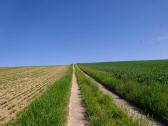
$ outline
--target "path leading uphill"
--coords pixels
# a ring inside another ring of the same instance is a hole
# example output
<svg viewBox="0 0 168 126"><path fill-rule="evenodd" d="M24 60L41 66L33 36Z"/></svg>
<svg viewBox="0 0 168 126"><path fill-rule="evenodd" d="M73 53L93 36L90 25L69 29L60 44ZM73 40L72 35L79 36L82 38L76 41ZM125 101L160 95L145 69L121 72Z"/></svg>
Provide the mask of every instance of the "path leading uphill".
<svg viewBox="0 0 168 126"><path fill-rule="evenodd" d="M86 119L85 113L85 109L83 105L81 96L79 87L77 81L75 73L75 69L73 65L73 72L72 83L71 94L70 99L69 110L69 114L67 126L87 126L88 124L87 120Z"/></svg>
<svg viewBox="0 0 168 126"><path fill-rule="evenodd" d="M129 116L133 118L134 119L139 120L140 123L144 123L148 125L149 126L165 126L165 125L159 122L144 115L142 111L138 108L129 103L125 100L120 97L114 93L105 88L103 85L98 82L93 78L89 76L89 75L84 72L82 72L86 75L85 76L89 78L96 83L97 83L97 86L98 84L100 90L106 94L112 97L114 103L123 111L125 111L128 115Z"/></svg>

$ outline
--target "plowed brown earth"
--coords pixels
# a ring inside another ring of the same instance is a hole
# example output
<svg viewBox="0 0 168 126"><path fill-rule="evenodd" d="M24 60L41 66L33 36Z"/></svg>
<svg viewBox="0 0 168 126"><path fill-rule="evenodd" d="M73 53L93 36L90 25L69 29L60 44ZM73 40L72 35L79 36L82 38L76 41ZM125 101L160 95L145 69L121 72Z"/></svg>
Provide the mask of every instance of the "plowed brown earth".
<svg viewBox="0 0 168 126"><path fill-rule="evenodd" d="M62 76L63 76L65 72L68 68L68 66L52 66L50 67L24 67L12 68L8 68L0 69L0 126L3 125L10 120L14 119L19 112L26 106L31 103L32 100L38 96L45 90L47 86L51 85L51 84Z"/></svg>

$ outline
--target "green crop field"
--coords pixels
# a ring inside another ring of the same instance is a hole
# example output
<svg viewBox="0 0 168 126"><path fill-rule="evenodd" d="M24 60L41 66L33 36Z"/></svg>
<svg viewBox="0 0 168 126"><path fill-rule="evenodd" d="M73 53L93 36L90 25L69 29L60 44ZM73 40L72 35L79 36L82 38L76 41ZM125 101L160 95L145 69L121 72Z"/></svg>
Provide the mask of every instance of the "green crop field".
<svg viewBox="0 0 168 126"><path fill-rule="evenodd" d="M167 124L168 124L168 60L157 60L155 61L141 61L115 62L99 63L81 64L79 65L81 69L100 82L111 91L115 92L127 100L135 104L139 107L143 109L144 112L151 115L157 119L163 121Z"/></svg>
<svg viewBox="0 0 168 126"><path fill-rule="evenodd" d="M116 62L96 63L90 64L84 64L87 65L89 67L96 68L96 69L105 71L110 73L115 74L116 77L120 79L125 79L123 78L135 80L141 83L146 83L150 84L155 83L168 84L168 60L156 60L154 61L134 61Z"/></svg>

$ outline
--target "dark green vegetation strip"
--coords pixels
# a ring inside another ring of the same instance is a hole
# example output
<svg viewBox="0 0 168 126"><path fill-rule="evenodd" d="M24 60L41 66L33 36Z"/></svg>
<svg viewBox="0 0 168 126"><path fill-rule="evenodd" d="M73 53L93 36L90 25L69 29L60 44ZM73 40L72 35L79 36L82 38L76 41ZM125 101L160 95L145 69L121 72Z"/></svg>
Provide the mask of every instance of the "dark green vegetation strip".
<svg viewBox="0 0 168 126"><path fill-rule="evenodd" d="M153 116L157 119L158 119L168 124L168 86L167 84L153 83L147 84L149 83L141 83L137 81L133 80L129 78L119 78L114 74L113 73L112 69L108 64L110 63L107 63L107 65L105 68L105 70L103 70L105 63L103 63L103 65L100 65L99 68L97 68L98 64L86 65L80 65L80 68L94 78L101 83L110 90L115 92L127 100L135 104L144 110L144 112ZM159 71L165 71L164 67L160 67L161 70ZM106 72L108 67L111 72ZM164 79L167 78L167 75L165 74L166 77L163 79L167 82L168 81ZM152 61L146 61L149 63ZM102 66L101 71L100 68L101 66ZM134 68L137 69L141 69L139 68ZM150 75L147 76L150 77ZM158 62L160 61L155 61ZM162 61L165 62L167 61Z"/></svg>
<svg viewBox="0 0 168 126"><path fill-rule="evenodd" d="M154 83L168 84L168 60L153 60L149 61L134 61L116 62L96 63L86 64L89 67L94 68L96 69L105 71L113 74L119 79L130 79L135 80L141 83L153 84Z"/></svg>
<svg viewBox="0 0 168 126"><path fill-rule="evenodd" d="M65 76L61 78L61 79L57 81L51 86L37 99L30 104L18 117L15 122L7 124L7 125L12 126L10 125L17 126L64 126L67 118L68 108L69 99L70 93L71 82L72 76L72 67L70 67Z"/></svg>
<svg viewBox="0 0 168 126"><path fill-rule="evenodd" d="M78 82L81 90L82 97L84 101L87 113L89 120L89 125L92 126L137 126L138 124L131 119L117 107L116 107L112 101L111 97L106 95L102 93L98 87L93 81L88 78L76 67L77 77Z"/></svg>

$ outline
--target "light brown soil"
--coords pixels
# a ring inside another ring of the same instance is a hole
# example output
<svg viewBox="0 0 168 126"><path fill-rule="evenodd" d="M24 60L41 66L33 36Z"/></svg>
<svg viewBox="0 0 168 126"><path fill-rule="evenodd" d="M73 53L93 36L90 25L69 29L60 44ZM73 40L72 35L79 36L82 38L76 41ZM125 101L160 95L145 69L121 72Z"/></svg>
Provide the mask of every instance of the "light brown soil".
<svg viewBox="0 0 168 126"><path fill-rule="evenodd" d="M68 67L61 66L57 67L26 67L11 69L6 69L0 70L0 126L3 125L10 120L15 119L17 114L21 111L23 110L23 108L30 104L33 99L37 97L50 85L57 79L61 77L65 72Z"/></svg>
<svg viewBox="0 0 168 126"><path fill-rule="evenodd" d="M141 124L149 126L165 126L165 125L143 114L142 110L141 110L133 105L129 103L125 100L120 97L114 93L105 88L104 86L91 77L85 73L83 72L84 73L86 77L90 78L95 84L96 82L98 86L101 91L105 93L103 94L106 94L112 97L113 101L119 108L127 113L129 117L130 117L140 122L138 123Z"/></svg>
<svg viewBox="0 0 168 126"><path fill-rule="evenodd" d="M69 111L68 121L67 126L87 126L88 124L87 120L86 119L85 113L85 109L82 103L82 100L79 87L77 81L75 73L75 69L73 66L73 74L72 83L71 94L70 98Z"/></svg>

